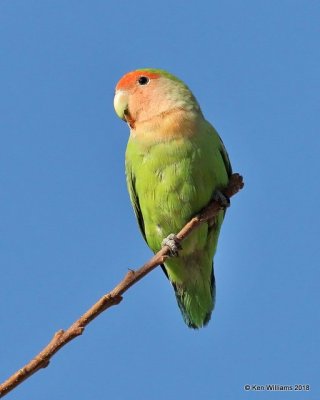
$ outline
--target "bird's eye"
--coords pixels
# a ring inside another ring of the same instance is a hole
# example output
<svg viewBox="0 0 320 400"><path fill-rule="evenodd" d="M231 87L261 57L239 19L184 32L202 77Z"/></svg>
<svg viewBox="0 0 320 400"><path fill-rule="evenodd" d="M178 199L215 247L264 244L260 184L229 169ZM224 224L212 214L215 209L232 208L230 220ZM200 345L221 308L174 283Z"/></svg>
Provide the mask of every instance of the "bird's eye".
<svg viewBox="0 0 320 400"><path fill-rule="evenodd" d="M148 84L150 80L149 78L145 76L141 76L137 81L139 85L146 85Z"/></svg>

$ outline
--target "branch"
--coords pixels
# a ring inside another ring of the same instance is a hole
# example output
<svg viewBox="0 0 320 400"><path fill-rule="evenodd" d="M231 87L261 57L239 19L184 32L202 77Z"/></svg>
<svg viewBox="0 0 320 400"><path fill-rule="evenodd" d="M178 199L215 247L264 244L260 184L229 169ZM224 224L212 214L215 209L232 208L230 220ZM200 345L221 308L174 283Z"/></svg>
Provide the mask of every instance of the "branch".
<svg viewBox="0 0 320 400"><path fill-rule="evenodd" d="M86 326L100 314L111 306L119 304L122 300L122 296L127 290L155 268L164 262L170 255L170 250L168 246L165 246L146 263L140 268L135 271L130 269L123 280L112 290L99 299L96 303L66 330L60 330L54 334L52 339L45 348L41 351L28 363L11 376L3 383L0 386L0 397L4 396L40 369L48 366L50 361L54 354L69 342L83 333ZM184 226L177 235L177 239L181 242L195 230L199 225L214 217L224 208L218 201L214 200ZM243 188L244 185L242 176L238 174L233 174L230 178L228 186L221 192L230 198Z"/></svg>

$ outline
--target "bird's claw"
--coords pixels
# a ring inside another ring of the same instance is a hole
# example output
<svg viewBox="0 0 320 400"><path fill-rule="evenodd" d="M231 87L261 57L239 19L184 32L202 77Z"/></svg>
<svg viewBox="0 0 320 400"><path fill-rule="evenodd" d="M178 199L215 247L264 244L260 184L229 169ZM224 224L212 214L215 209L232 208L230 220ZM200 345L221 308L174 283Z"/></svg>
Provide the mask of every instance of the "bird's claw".
<svg viewBox="0 0 320 400"><path fill-rule="evenodd" d="M183 249L182 248L182 247L179 240L175 234L171 234L163 240L161 244L162 247L167 246L169 247L170 251L170 255L174 257L174 256L178 256L179 250Z"/></svg>
<svg viewBox="0 0 320 400"><path fill-rule="evenodd" d="M218 202L223 208L228 208L230 205L230 199L220 191L218 190L214 191L213 200Z"/></svg>

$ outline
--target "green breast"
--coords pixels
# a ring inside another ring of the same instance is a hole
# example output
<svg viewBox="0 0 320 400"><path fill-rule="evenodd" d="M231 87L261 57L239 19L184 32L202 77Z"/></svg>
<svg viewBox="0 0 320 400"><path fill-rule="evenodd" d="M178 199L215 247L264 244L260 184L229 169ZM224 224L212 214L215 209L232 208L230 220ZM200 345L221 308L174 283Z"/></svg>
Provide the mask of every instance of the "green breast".
<svg viewBox="0 0 320 400"><path fill-rule="evenodd" d="M176 139L147 146L130 137L126 153L127 180L129 175L134 177L134 188L128 184L130 190L134 190L138 200L143 220L146 239L151 249L156 252L160 249L162 240L171 233L177 233L190 218L199 211L208 203L216 189L227 184L228 177L219 148L220 141L218 135L209 130L190 138ZM207 226L203 225L184 245L184 251L192 252L195 247L199 250L205 246L207 238Z"/></svg>

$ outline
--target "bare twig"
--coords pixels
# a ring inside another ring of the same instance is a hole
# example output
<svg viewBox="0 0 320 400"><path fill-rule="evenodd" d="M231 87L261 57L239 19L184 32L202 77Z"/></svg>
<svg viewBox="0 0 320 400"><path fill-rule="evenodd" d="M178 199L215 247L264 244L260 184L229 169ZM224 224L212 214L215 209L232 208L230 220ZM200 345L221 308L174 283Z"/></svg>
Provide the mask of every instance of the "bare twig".
<svg viewBox="0 0 320 400"><path fill-rule="evenodd" d="M168 246L165 246L146 263L140 268L135 271L131 270L127 273L123 280L112 290L99 299L93 306L66 330L60 330L55 333L52 339L45 348L28 363L11 376L3 383L0 386L0 397L4 396L40 369L48 366L53 355L61 348L78 336L82 334L86 326L101 313L111 306L119 304L122 299L122 295L133 285L159 265L163 263L166 258L170 257L170 250ZM219 202L214 200L197 215L188 222L180 231L176 236L181 242L194 230L201 224L217 215L219 211L224 208ZM243 178L238 174L233 174L230 178L228 186L221 192L230 198L243 188Z"/></svg>

